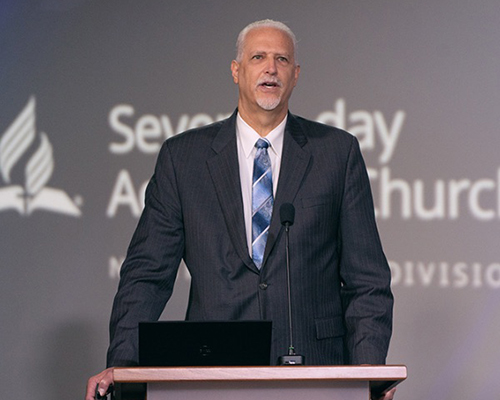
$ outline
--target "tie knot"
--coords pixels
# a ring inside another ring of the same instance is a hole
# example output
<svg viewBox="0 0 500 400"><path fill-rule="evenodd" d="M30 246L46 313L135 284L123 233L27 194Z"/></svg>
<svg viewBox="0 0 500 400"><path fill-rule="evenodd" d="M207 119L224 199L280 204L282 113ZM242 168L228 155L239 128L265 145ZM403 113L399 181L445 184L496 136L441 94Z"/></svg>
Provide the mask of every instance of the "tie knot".
<svg viewBox="0 0 500 400"><path fill-rule="evenodd" d="M255 147L258 149L266 148L266 150L269 146L269 142L267 140L263 139L260 139L256 142Z"/></svg>

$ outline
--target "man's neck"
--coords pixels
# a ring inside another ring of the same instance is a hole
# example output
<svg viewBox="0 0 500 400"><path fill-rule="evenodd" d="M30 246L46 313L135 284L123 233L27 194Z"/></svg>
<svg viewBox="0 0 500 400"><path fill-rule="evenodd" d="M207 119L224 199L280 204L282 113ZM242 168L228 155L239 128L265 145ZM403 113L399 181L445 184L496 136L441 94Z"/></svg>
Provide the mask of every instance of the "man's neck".
<svg viewBox="0 0 500 400"><path fill-rule="evenodd" d="M274 109L276 110L268 111L261 109L257 110L256 112L250 113L246 110L239 107L238 111L242 119L251 127L262 137L264 137L281 123L285 117L288 111L287 106L280 110Z"/></svg>

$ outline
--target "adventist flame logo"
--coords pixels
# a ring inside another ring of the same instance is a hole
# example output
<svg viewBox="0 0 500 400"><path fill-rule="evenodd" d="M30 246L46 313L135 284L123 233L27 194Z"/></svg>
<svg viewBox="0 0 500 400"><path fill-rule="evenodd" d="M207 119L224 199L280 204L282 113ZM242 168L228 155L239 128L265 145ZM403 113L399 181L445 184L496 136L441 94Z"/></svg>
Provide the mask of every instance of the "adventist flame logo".
<svg viewBox="0 0 500 400"><path fill-rule="evenodd" d="M11 209L17 210L21 215L29 215L36 210L44 210L74 216L81 216L81 211L72 199L62 190L46 187L52 175L54 168L53 149L46 133L41 133L38 148L26 163L24 174L24 186L13 184L11 177L12 170L36 139L35 118L35 97L32 96L25 107L0 138L0 173L5 184L10 185L0 189L0 211Z"/></svg>

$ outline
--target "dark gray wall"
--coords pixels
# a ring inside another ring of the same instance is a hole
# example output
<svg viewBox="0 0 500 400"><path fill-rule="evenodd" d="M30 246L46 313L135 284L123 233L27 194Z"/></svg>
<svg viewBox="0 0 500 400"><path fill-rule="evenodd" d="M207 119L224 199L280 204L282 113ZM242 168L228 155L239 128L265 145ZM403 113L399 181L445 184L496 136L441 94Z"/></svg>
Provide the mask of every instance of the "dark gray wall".
<svg viewBox="0 0 500 400"><path fill-rule="evenodd" d="M359 138L370 172L382 240L393 270L393 286L396 298L394 335L388 362L408 364L410 379L399 388L397 399L494 399L500 392L498 373L500 365L500 256L498 246L500 211L499 115L500 97L500 4L497 0L383 1L163 1L3 0L0 4L0 319L1 388L15 398L29 399L82 398L87 377L104 368L108 319L118 270L141 209L143 185L151 175L158 148L163 139L189 127L205 124L233 112L238 94L228 71L238 31L250 21L269 17L287 22L297 35L302 73L290 107L294 113L348 129ZM183 269L174 296L163 317L171 319L183 319L189 281Z"/></svg>

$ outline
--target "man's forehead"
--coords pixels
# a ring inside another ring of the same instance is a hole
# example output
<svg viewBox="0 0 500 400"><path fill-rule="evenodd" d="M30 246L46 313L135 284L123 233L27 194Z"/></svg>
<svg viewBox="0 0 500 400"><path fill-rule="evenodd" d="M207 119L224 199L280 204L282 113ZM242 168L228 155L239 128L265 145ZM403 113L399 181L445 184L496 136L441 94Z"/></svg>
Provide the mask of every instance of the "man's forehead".
<svg viewBox="0 0 500 400"><path fill-rule="evenodd" d="M258 27L260 28L255 28L248 32L246 39L245 37L244 51L268 51L272 49L282 54L286 54L293 55L293 43L288 34L279 29L271 27Z"/></svg>

